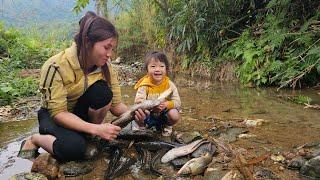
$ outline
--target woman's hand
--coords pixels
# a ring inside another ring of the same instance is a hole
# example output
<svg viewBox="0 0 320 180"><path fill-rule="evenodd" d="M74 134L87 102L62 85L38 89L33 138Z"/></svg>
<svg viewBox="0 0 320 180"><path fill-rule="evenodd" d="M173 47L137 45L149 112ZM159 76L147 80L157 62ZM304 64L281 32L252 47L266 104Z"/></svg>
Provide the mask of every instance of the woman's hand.
<svg viewBox="0 0 320 180"><path fill-rule="evenodd" d="M117 136L121 130L122 129L118 126L113 125L113 124L108 123L105 123L97 125L97 127L95 135L97 135L104 139L109 140L114 140Z"/></svg>
<svg viewBox="0 0 320 180"><path fill-rule="evenodd" d="M142 109L139 109L135 111L135 120L139 126L143 126L144 125L144 121L146 118L150 113L151 112L147 110L143 111Z"/></svg>

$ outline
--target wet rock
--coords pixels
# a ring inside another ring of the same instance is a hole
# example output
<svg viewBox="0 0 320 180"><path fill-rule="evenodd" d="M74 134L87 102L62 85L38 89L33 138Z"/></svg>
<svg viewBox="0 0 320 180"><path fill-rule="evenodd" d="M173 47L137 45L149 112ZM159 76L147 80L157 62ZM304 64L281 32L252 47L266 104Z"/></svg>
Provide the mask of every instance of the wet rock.
<svg viewBox="0 0 320 180"><path fill-rule="evenodd" d="M89 173L93 170L93 166L91 162L87 162L83 161L79 162L72 161L65 163L61 165L60 164L59 170L59 174L63 175L61 176L71 177L88 174Z"/></svg>
<svg viewBox="0 0 320 180"><path fill-rule="evenodd" d="M222 164L215 164L214 166L210 166L205 170L203 179L206 180L221 180L227 172L228 171L223 170Z"/></svg>
<svg viewBox="0 0 320 180"><path fill-rule="evenodd" d="M184 157L177 158L171 161L171 162L175 169L181 168L182 166L188 162L191 158L190 158L187 156L182 156Z"/></svg>
<svg viewBox="0 0 320 180"><path fill-rule="evenodd" d="M232 142L236 141L239 134L241 134L246 132L248 131L243 128L231 128L229 129L224 133L223 132L220 136L220 140L221 139L224 141L229 143Z"/></svg>
<svg viewBox="0 0 320 180"><path fill-rule="evenodd" d="M240 174L241 173L236 170L232 170L228 172L220 179L223 180L238 180L243 179Z"/></svg>
<svg viewBox="0 0 320 180"><path fill-rule="evenodd" d="M48 178L44 175L39 173L29 172L25 172L21 173L14 175L9 178L9 180L48 180Z"/></svg>
<svg viewBox="0 0 320 180"><path fill-rule="evenodd" d="M271 160L272 160L276 162L281 162L281 163L285 161L285 158L281 155L271 155Z"/></svg>
<svg viewBox="0 0 320 180"><path fill-rule="evenodd" d="M257 137L255 134L251 134L243 133L244 134L240 134L239 133L238 138L242 139L246 139L250 138Z"/></svg>
<svg viewBox="0 0 320 180"><path fill-rule="evenodd" d="M183 132L181 133L175 132L174 137L177 142L187 144L195 140L203 138L202 137L202 136L199 132L195 131L191 132Z"/></svg>
<svg viewBox="0 0 320 180"><path fill-rule="evenodd" d="M221 128L217 127L218 126L214 126L209 130L210 132L213 136L217 136L221 134L222 132Z"/></svg>
<svg viewBox="0 0 320 180"><path fill-rule="evenodd" d="M278 179L280 180L280 177L276 174L270 170L268 169L257 167L256 169L255 167L254 179L261 180L270 179L274 179L278 180Z"/></svg>
<svg viewBox="0 0 320 180"><path fill-rule="evenodd" d="M204 144L197 148L191 155L193 157L199 157L205 154L205 153L209 153L211 156L216 153L217 149L217 148L213 143L209 142L209 143Z"/></svg>
<svg viewBox="0 0 320 180"><path fill-rule="evenodd" d="M310 153L311 154L307 149L299 149L297 153L297 155L301 156L305 156L307 159L311 159L313 157L310 157Z"/></svg>
<svg viewBox="0 0 320 180"><path fill-rule="evenodd" d="M266 121L262 119L249 120L251 119L246 119L242 122L248 127L260 126Z"/></svg>
<svg viewBox="0 0 320 180"><path fill-rule="evenodd" d="M308 161L301 167L300 172L302 174L306 176L308 176L314 178L320 178L320 156L316 156L318 157L313 158Z"/></svg>
<svg viewBox="0 0 320 180"><path fill-rule="evenodd" d="M58 175L58 171L59 169L57 160L52 157L49 153L42 153L36 158L32 166L31 171L32 172L34 172L42 174L46 176L47 178L52 179L56 178Z"/></svg>
<svg viewBox="0 0 320 180"><path fill-rule="evenodd" d="M311 159L315 157L320 156L320 149L317 149L311 152L306 154L305 158L307 159Z"/></svg>
<svg viewBox="0 0 320 180"><path fill-rule="evenodd" d="M288 169L298 169L298 170L306 163L306 159L300 156L293 158L292 160L288 162Z"/></svg>
<svg viewBox="0 0 320 180"><path fill-rule="evenodd" d="M289 152L283 152L283 156L287 159L292 159L296 157L297 155L295 153Z"/></svg>

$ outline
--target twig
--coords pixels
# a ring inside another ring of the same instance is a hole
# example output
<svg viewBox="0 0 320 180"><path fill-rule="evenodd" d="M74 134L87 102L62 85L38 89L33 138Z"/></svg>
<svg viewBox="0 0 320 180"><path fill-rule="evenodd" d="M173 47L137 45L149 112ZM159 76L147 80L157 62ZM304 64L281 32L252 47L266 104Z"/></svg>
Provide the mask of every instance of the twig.
<svg viewBox="0 0 320 180"><path fill-rule="evenodd" d="M265 154L261 156L254 158L247 162L248 165L253 165L258 163L266 159L270 156L270 153L266 153L268 154Z"/></svg>
<svg viewBox="0 0 320 180"><path fill-rule="evenodd" d="M283 87L287 85L291 82L292 82L291 88L292 86L294 90L294 87L295 89L296 83L297 81L307 73L311 71L318 62L320 62L320 57L315 63L309 66L303 70L300 74L296 76L291 79L290 79L285 82L278 88L277 87L277 91Z"/></svg>
<svg viewBox="0 0 320 180"><path fill-rule="evenodd" d="M303 108L308 109L310 108L320 110L320 105L316 104L312 105L308 104L305 103L304 105L306 106Z"/></svg>
<svg viewBox="0 0 320 180"><path fill-rule="evenodd" d="M316 43L320 41L320 38L317 40L311 45L303 52L297 56L293 58L292 59L292 60L296 59L300 57L312 48Z"/></svg>
<svg viewBox="0 0 320 180"><path fill-rule="evenodd" d="M251 172L247 166L248 166L248 164L244 157L240 154L237 154L236 156L237 164L236 164L238 169L239 169L240 172L244 175L245 179L252 180L254 180L253 174Z"/></svg>

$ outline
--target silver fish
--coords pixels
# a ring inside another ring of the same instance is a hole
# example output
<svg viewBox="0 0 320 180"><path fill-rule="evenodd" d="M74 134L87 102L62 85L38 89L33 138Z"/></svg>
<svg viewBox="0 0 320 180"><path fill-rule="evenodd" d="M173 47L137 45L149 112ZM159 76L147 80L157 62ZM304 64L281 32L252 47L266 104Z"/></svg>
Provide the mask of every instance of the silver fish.
<svg viewBox="0 0 320 180"><path fill-rule="evenodd" d="M186 175L190 174L193 175L197 175L203 173L205 169L212 160L212 156L210 153L206 153L206 154L197 158L194 158L190 160L185 164L184 164L178 172L177 175Z"/></svg>
<svg viewBox="0 0 320 180"><path fill-rule="evenodd" d="M116 126L124 127L130 122L134 119L134 114L136 110L140 109L145 110L149 110L157 106L168 96L172 93L171 87L161 94L160 95L157 99L153 100L145 100L142 102L138 104L135 104L132 106L124 113L117 118L113 120L112 120L111 124L118 125Z"/></svg>
<svg viewBox="0 0 320 180"><path fill-rule="evenodd" d="M161 160L162 163L166 163L178 157L184 156L189 154L196 150L199 146L205 143L207 143L209 142L202 139L198 139L200 140L193 141L193 142L181 147L174 148L168 151L161 159Z"/></svg>

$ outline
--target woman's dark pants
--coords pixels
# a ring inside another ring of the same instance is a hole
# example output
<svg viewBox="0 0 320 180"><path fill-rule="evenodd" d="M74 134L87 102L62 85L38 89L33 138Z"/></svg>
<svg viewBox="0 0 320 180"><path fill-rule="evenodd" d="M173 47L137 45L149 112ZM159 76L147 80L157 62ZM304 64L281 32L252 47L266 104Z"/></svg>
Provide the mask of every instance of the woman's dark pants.
<svg viewBox="0 0 320 180"><path fill-rule="evenodd" d="M49 134L54 136L57 138L53 143L53 153L54 157L60 161L65 161L78 160L83 159L86 149L86 141L85 134L77 131L65 128L61 126L57 125L51 117L49 112L47 109L41 108L38 112L39 129L39 133L43 135ZM73 111L73 113L85 121L90 122L88 114L89 107L96 110L101 108L109 104L113 96L112 92L105 81L99 80L89 87L86 91L78 100Z"/></svg>

